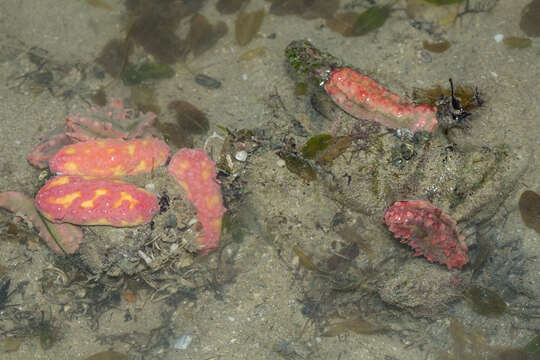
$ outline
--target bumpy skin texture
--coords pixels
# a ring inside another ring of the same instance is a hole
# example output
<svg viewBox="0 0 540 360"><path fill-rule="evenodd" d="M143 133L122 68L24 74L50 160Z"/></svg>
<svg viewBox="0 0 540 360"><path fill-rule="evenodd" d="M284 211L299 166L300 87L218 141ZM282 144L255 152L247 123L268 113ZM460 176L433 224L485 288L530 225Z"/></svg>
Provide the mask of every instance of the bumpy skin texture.
<svg viewBox="0 0 540 360"><path fill-rule="evenodd" d="M357 118L375 121L389 128L406 128L414 132L421 131L433 132L437 124L436 114L437 109L428 105L416 105L389 91L369 77L347 67L333 69L324 86L325 90L334 102L346 112Z"/></svg>
<svg viewBox="0 0 540 360"><path fill-rule="evenodd" d="M415 249L415 256L423 255L431 262L436 262L447 265L448 269L456 268L461 269L469 260L467 254L468 249L463 236L459 235L461 231L454 220L426 200L409 200L395 202L385 211L384 220L390 231L394 233L394 236Z"/></svg>
<svg viewBox="0 0 540 360"><path fill-rule="evenodd" d="M155 134L154 124L157 116L152 112L144 113L133 112L133 110L124 108L122 101L119 99L112 99L108 105L101 107L94 107L80 114L68 117L65 122L60 124L49 133L40 138L40 142L36 147L28 156L28 161L34 166L38 168L46 168L51 157L64 146L79 142L102 138L131 139L141 138Z"/></svg>
<svg viewBox="0 0 540 360"><path fill-rule="evenodd" d="M35 199L36 207L44 217L53 222L66 222L79 225L107 225L121 227L136 226L150 222L159 209L157 198L152 193L128 183L115 180L73 176L57 176L46 183L39 191Z"/></svg>
<svg viewBox="0 0 540 360"><path fill-rule="evenodd" d="M51 172L64 175L78 175L98 177L120 177L153 171L157 167L165 163L169 155L169 147L162 141L155 138L148 138L125 141L120 139L103 139L86 141L62 147L49 161Z"/></svg>
<svg viewBox="0 0 540 360"><path fill-rule="evenodd" d="M216 174L215 163L209 159L205 151L201 149L180 149L172 158L168 169L171 174L184 190L190 202L196 207L199 220L203 228L204 235L198 239L200 253L206 254L217 247L221 233L222 217L226 210L223 205L221 190L216 178Z"/></svg>
<svg viewBox="0 0 540 360"><path fill-rule="evenodd" d="M6 192L0 194L0 206L22 217L36 227L39 232L39 236L43 239L50 248L56 252L61 254L65 253L72 254L77 251L83 239L83 235L82 231L79 227L69 224L58 224L52 223L41 217L34 206L34 201L27 196L19 192Z"/></svg>

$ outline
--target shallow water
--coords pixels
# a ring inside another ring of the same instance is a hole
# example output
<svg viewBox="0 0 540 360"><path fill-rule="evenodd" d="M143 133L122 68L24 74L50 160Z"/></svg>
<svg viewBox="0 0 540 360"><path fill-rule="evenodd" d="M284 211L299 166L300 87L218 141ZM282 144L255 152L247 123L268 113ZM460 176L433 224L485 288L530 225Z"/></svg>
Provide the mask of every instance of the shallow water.
<svg viewBox="0 0 540 360"><path fill-rule="evenodd" d="M523 224L517 207L519 196L526 189L540 191L539 148L540 42L534 37L529 48L513 49L494 39L494 35L524 36L519 27L521 11L528 1L470 1L472 7L495 5L490 12L470 12L453 20L451 9L446 14L422 13L430 21L413 21L406 12L406 0L396 2L385 25L363 36L345 37L329 29L321 17L278 16L270 13L270 2L250 0L244 11L266 10L258 35L242 47L235 41L235 13L222 15L216 9L216 1L206 1L198 11L213 24L223 20L229 30L213 44L198 48L172 64L174 77L146 81L143 91L154 91L152 103L137 103L146 110L160 108L159 121L175 122L175 115L167 105L176 100L189 101L208 116L210 131L193 135L193 146L207 148L217 160L226 133L221 129L264 129L256 135L261 147L249 155L246 163L232 161L239 180L224 179L233 226L223 235L224 249L202 258L183 252L167 259L169 245L178 240L176 231L163 230L168 216L158 217L155 230L85 229L85 238L92 242L82 255L65 259L52 253L24 224L10 229L14 214L0 209L0 268L14 293L0 312L0 351L4 351L7 337L22 339L17 351L1 353L2 359L85 359L98 352L113 349L133 359L427 359L496 358L499 348L523 348L539 331L540 235ZM320 269L336 236L332 226L340 214L351 220L359 215L329 199L320 185L303 181L278 164L277 148L293 137L301 144L308 138L289 123L296 121L312 135L319 127L308 97L294 96L295 84L285 65L284 49L292 40L309 39L312 43L373 77L400 96L411 96L412 88L444 85L451 76L455 83L478 87L486 103L472 114L471 128L463 133L462 142L491 148L504 143L528 157L529 166L493 218L479 228L463 223L473 255L479 253L481 233L491 248L485 264L477 270L471 266L448 273L446 268L416 257L387 233L385 239L367 239L372 248L359 246L365 260L339 274ZM131 20L122 1L3 1L0 17L1 108L0 137L0 192L20 191L32 196L40 188L40 172L25 160L41 136L71 115L90 107L93 93L103 86L108 97L135 102L134 89L104 73L94 61L111 38L124 39ZM371 253L396 263L396 280L433 273L433 279L448 279L451 273L458 280L494 290L510 308L500 317L480 315L459 296L426 314L388 303L389 278L384 285L368 272ZM152 184L158 193L168 190L181 226L196 214L182 198L182 192L162 168L152 174L133 179L140 186ZM143 247L168 265L150 271L136 252ZM422 41L435 42L446 38L452 46L442 53L427 52ZM135 47L129 59L133 64L156 60L141 47ZM341 1L340 11L364 11L369 1ZM199 73L221 81L220 88L203 87L194 80ZM130 265L111 276L111 263L123 257ZM188 36L190 19L185 18L175 32L182 38ZM185 334L193 338L185 350L173 347ZM342 331L330 326L363 317ZM147 239L162 247L150 248ZM56 339L49 348L47 335Z"/></svg>

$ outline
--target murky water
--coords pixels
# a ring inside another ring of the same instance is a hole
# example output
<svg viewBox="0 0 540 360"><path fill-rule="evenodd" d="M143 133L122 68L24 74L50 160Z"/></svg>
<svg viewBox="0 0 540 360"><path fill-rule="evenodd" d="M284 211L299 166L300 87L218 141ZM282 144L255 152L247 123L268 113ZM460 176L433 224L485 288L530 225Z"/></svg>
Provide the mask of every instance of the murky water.
<svg viewBox="0 0 540 360"><path fill-rule="evenodd" d="M1 112L0 135L0 192L17 191L31 198L52 175L31 165L26 158L55 127L63 134L66 117L84 113L115 98L134 110L134 126L127 129L115 123L113 129L131 132L149 119L142 114L157 113L154 135L163 138L175 152L180 147L204 148L215 162L227 212L219 249L203 256L197 253L197 211L164 166L126 180L157 195L160 208L152 224L129 228L83 227L84 239L76 254L64 256L50 250L24 216L0 209L0 358L6 359L304 359L534 359L532 341L539 331L540 234L523 223L517 204L524 190L540 191L539 146L540 42L520 23L527 0L512 2L473 0L441 7L424 1L158 1L3 1L0 14ZM446 88L450 77L456 85L478 90L481 106L470 110L469 128L438 132L428 140L408 139L352 117L335 107L321 88L294 73L283 51L292 41L304 39L369 76L399 96L412 100L414 89ZM469 262L459 270L431 262L394 238L383 224L384 210L396 200L427 199L457 221L468 249ZM323 134L332 135L333 147L317 157L303 148L310 138ZM14 201L14 208L32 207L32 202ZM527 192L527 208L534 209L534 196Z"/></svg>

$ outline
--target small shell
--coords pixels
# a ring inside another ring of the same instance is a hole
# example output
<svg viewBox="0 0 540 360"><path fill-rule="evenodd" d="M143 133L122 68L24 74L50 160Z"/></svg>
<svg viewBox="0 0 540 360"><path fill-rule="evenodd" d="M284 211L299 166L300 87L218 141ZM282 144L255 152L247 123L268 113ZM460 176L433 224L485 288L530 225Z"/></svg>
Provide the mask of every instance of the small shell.
<svg viewBox="0 0 540 360"><path fill-rule="evenodd" d="M235 153L235 159L241 162L243 162L247 160L248 155L247 151L243 150L242 150Z"/></svg>

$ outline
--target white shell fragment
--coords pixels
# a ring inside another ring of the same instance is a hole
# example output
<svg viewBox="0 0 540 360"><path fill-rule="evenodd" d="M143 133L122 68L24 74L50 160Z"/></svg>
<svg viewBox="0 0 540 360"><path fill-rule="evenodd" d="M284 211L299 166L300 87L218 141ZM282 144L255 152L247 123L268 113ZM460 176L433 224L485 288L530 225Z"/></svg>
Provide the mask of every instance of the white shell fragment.
<svg viewBox="0 0 540 360"><path fill-rule="evenodd" d="M235 159L241 162L243 162L247 160L248 155L247 151L243 150L241 151L236 152L235 157Z"/></svg>
<svg viewBox="0 0 540 360"><path fill-rule="evenodd" d="M185 334L187 335L182 335L176 339L174 344L174 348L180 350L186 350L189 346L191 343L193 339L193 336L191 335Z"/></svg>

